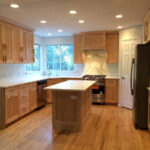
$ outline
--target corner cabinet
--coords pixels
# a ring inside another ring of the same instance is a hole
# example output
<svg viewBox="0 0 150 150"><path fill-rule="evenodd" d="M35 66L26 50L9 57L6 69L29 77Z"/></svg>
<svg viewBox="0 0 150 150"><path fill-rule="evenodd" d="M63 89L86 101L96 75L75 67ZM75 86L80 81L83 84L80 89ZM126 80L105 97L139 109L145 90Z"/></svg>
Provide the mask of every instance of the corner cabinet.
<svg viewBox="0 0 150 150"><path fill-rule="evenodd" d="M84 58L83 45L82 46L83 42L83 36L81 34L78 34L74 35L74 63L81 64L85 63L84 62Z"/></svg>
<svg viewBox="0 0 150 150"><path fill-rule="evenodd" d="M117 104L118 102L118 79L106 79L105 82L105 103L108 104Z"/></svg>
<svg viewBox="0 0 150 150"><path fill-rule="evenodd" d="M12 63L10 64L19 63L32 63L34 62L34 58L33 41L33 32L26 29L24 29L15 25L8 23L4 21L0 20L0 63Z"/></svg>
<svg viewBox="0 0 150 150"><path fill-rule="evenodd" d="M119 49L119 33L117 32L108 32L106 35L106 44L107 58L107 63L110 64L118 64Z"/></svg>

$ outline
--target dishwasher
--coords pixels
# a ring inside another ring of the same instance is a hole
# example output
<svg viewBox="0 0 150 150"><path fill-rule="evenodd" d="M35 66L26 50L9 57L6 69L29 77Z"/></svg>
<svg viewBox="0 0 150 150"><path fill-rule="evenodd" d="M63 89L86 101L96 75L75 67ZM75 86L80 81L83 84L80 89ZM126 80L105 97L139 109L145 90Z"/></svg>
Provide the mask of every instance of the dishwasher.
<svg viewBox="0 0 150 150"><path fill-rule="evenodd" d="M46 105L47 103L47 91L43 89L47 86L47 80L41 80L37 82L38 88L38 109Z"/></svg>

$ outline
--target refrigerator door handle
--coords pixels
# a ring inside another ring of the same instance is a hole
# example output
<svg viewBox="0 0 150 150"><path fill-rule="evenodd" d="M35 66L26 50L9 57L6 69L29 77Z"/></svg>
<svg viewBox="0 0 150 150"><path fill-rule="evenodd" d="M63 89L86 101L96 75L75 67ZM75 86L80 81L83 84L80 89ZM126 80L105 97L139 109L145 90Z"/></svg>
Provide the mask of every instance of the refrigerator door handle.
<svg viewBox="0 0 150 150"><path fill-rule="evenodd" d="M134 93L133 86L132 82L133 84L133 74L135 62L135 59L133 57L132 61L131 70L130 81L131 95L135 94Z"/></svg>

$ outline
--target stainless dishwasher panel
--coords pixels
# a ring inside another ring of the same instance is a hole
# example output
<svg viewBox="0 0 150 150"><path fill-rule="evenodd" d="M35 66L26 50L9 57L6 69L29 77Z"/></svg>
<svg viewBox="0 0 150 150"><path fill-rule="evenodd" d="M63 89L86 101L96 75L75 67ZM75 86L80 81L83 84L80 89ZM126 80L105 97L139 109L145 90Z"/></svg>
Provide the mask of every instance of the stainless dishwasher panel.
<svg viewBox="0 0 150 150"><path fill-rule="evenodd" d="M47 91L43 89L47 86L47 80L42 80L37 82L38 86L38 108L40 108L46 105L47 103Z"/></svg>

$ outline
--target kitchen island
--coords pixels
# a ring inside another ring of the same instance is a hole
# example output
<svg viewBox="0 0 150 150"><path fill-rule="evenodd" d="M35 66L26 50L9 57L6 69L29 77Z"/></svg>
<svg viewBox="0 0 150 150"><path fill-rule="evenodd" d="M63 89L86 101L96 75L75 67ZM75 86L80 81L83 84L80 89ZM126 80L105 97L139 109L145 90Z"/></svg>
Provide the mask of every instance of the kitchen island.
<svg viewBox="0 0 150 150"><path fill-rule="evenodd" d="M92 101L92 94L91 87L94 83L95 85L95 81L87 81L79 80L81 81L74 80L70 80L61 83L50 86L45 88L47 90L52 90L52 121L53 129L59 129L76 131L80 131L85 122L88 115L90 113Z"/></svg>

